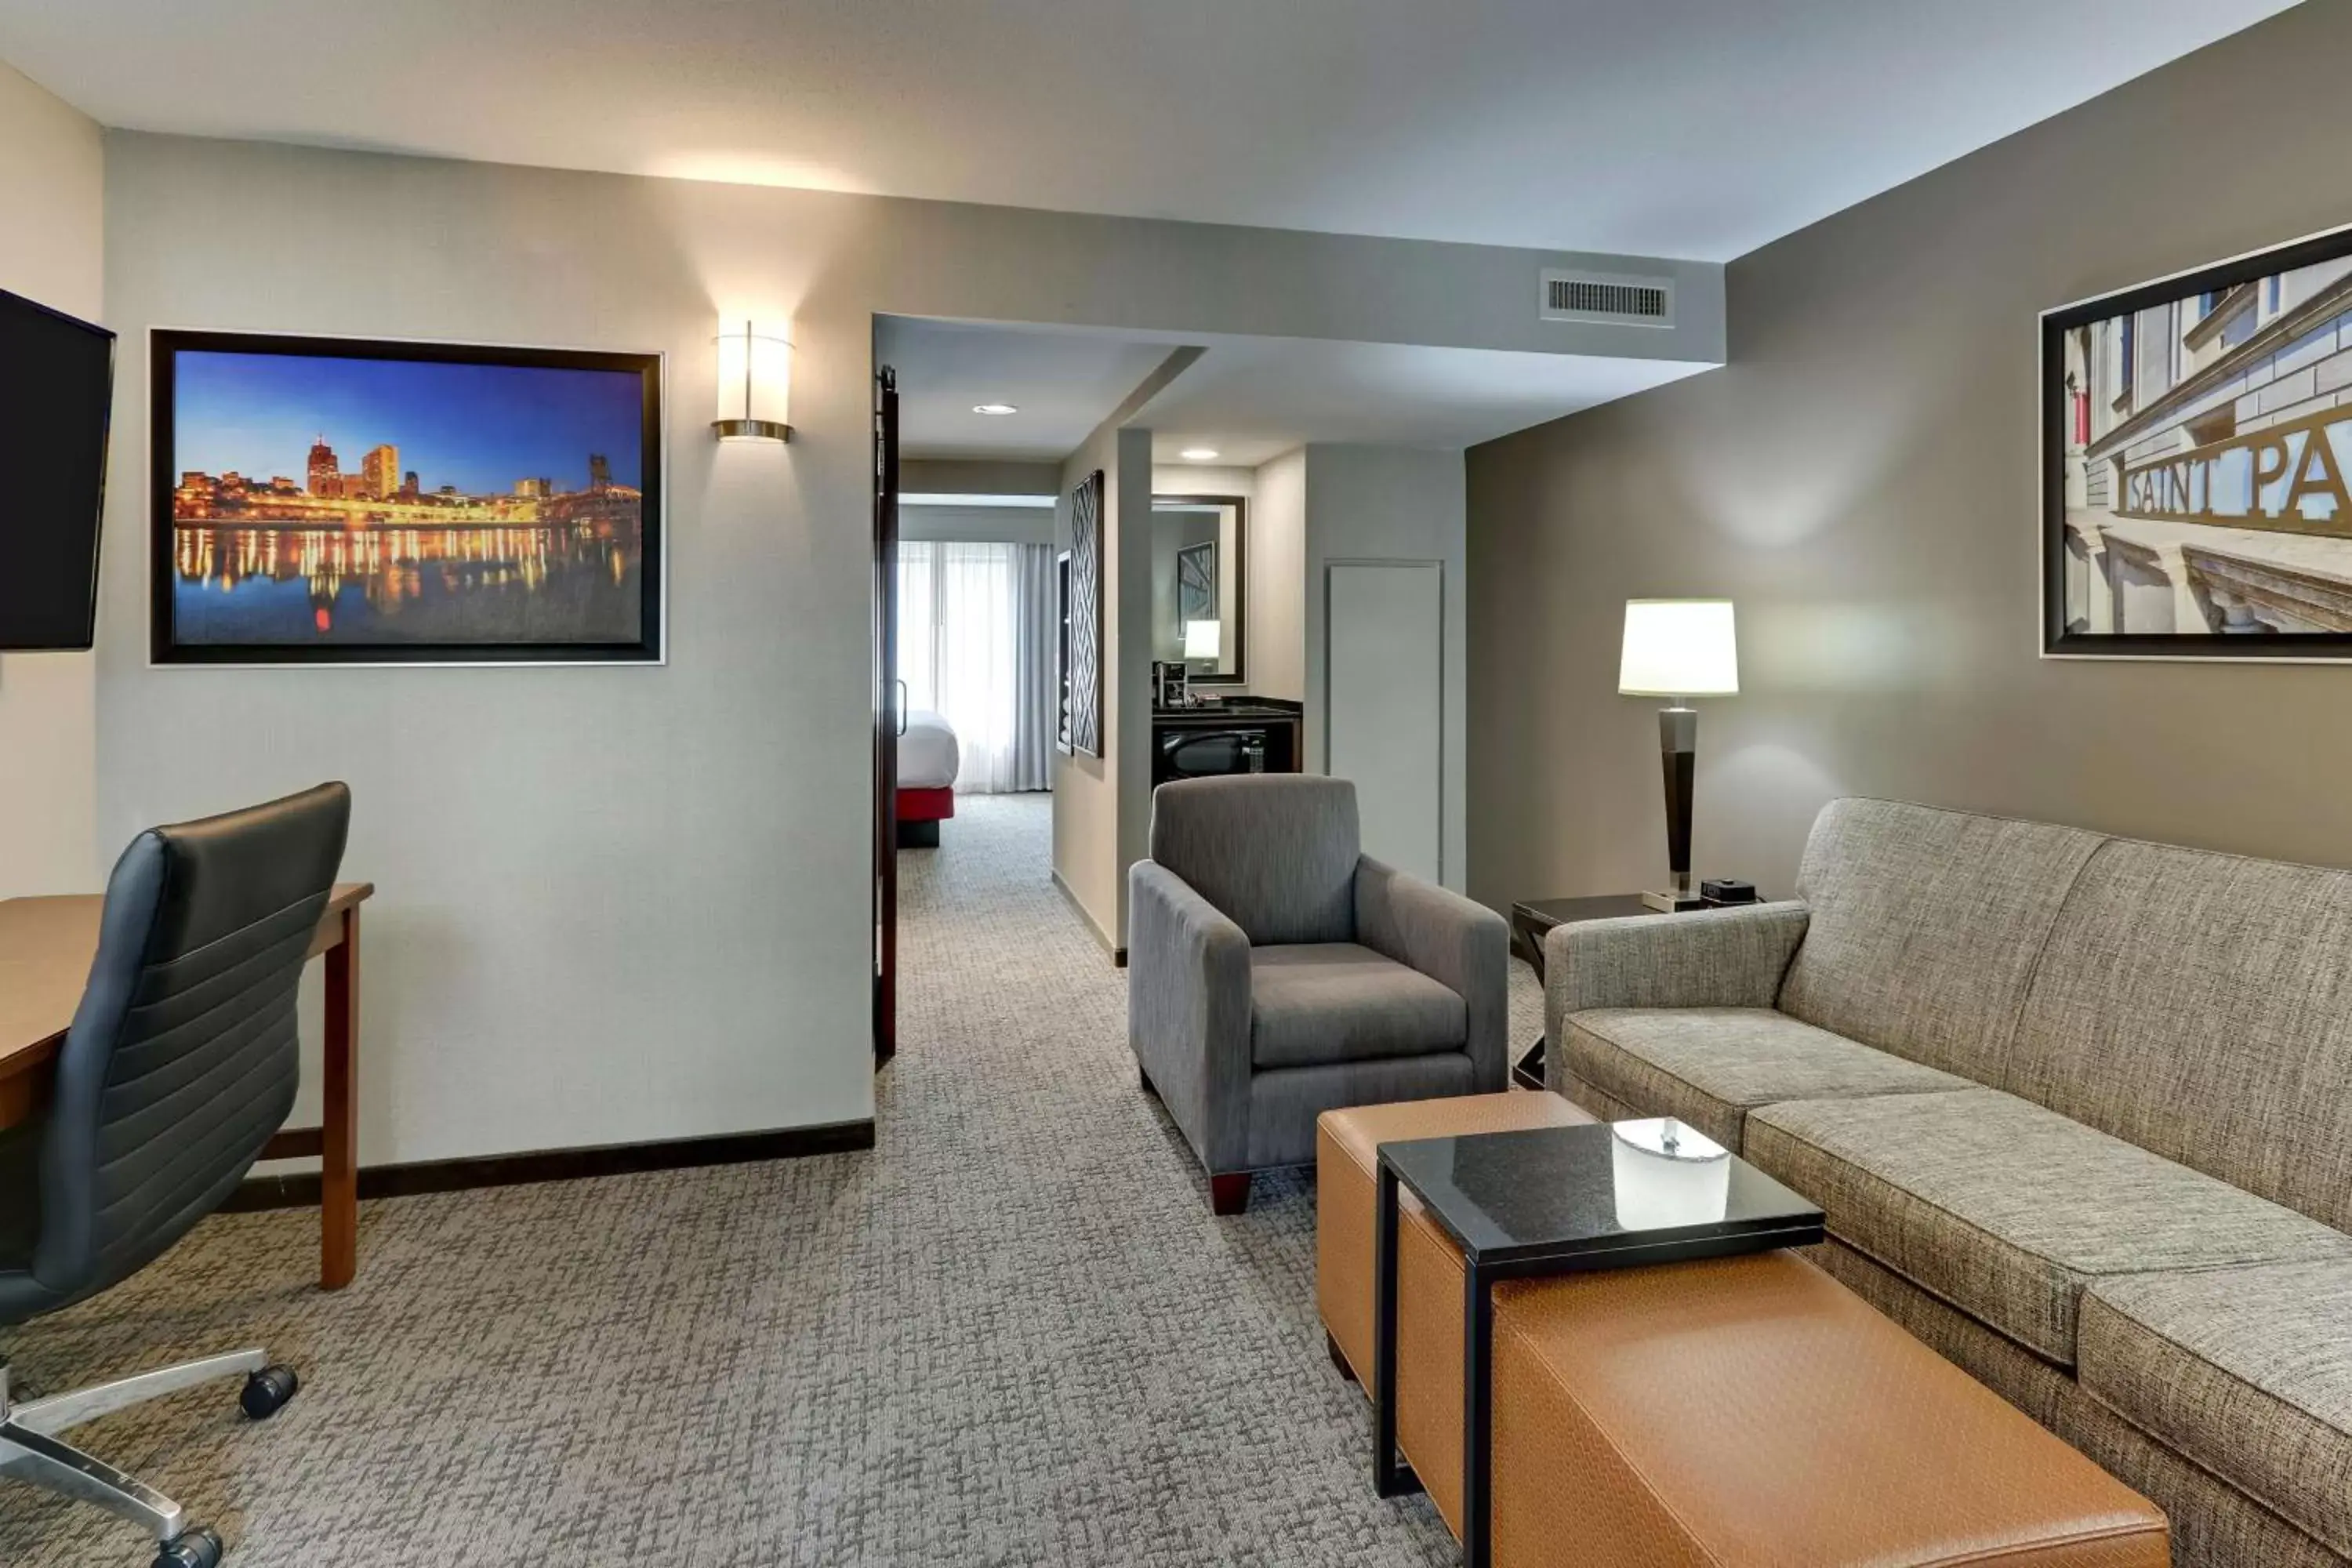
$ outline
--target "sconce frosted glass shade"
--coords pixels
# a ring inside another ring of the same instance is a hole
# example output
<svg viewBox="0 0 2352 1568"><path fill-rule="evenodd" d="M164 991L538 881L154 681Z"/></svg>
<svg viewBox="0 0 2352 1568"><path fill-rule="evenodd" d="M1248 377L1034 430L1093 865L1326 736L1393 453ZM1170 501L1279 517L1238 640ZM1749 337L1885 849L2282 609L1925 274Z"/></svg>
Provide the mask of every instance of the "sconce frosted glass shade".
<svg viewBox="0 0 2352 1568"><path fill-rule="evenodd" d="M718 413L712 426L719 440L790 440L789 409L793 346L785 331L773 326L744 321L723 321L716 341L719 359Z"/></svg>
<svg viewBox="0 0 2352 1568"><path fill-rule="evenodd" d="M1221 657L1221 623L1213 620L1193 620L1185 623L1184 657L1188 659L1215 659Z"/></svg>
<svg viewBox="0 0 2352 1568"><path fill-rule="evenodd" d="M1619 689L1622 695L1671 697L1737 694L1738 688L1733 604L1727 600L1630 600L1626 604Z"/></svg>

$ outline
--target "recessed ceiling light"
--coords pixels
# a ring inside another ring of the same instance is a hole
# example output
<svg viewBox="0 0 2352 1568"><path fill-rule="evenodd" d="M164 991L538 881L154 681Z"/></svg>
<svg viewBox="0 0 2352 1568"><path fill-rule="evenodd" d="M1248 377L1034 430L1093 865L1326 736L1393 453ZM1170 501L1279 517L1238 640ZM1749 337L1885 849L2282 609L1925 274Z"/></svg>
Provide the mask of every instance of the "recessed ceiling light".
<svg viewBox="0 0 2352 1568"><path fill-rule="evenodd" d="M973 406L973 412L982 416L1006 416L1019 413L1017 406L1003 403L984 403Z"/></svg>
<svg viewBox="0 0 2352 1568"><path fill-rule="evenodd" d="M1192 447L1181 449L1180 455L1181 458L1191 461L1208 461L1215 459L1221 455L1218 449L1205 447Z"/></svg>

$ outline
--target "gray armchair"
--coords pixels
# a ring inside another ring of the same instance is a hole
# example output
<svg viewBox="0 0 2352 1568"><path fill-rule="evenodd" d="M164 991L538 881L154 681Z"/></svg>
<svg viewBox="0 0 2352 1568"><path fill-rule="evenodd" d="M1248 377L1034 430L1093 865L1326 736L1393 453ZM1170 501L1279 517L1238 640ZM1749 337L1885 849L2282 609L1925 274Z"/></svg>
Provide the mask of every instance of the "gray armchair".
<svg viewBox="0 0 2352 1568"><path fill-rule="evenodd" d="M1312 1163L1317 1116L1331 1108L1499 1090L1507 1085L1507 929L1502 918L1464 898L1360 855L1355 788L1349 782L1304 775L1256 775L1171 782L1154 793L1149 858L1129 869L1129 1036L1146 1089L1155 1091L1209 1172L1213 1212L1236 1215L1246 1207L1252 1172Z"/></svg>

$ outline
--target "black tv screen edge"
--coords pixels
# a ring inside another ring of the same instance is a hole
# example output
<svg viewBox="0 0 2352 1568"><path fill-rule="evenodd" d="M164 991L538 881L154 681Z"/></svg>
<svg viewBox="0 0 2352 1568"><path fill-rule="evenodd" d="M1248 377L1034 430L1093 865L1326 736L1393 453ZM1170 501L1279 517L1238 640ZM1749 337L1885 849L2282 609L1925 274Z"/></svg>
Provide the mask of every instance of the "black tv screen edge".
<svg viewBox="0 0 2352 1568"><path fill-rule="evenodd" d="M111 331L0 289L0 652L91 648L95 634L100 536L110 415L115 335Z"/></svg>

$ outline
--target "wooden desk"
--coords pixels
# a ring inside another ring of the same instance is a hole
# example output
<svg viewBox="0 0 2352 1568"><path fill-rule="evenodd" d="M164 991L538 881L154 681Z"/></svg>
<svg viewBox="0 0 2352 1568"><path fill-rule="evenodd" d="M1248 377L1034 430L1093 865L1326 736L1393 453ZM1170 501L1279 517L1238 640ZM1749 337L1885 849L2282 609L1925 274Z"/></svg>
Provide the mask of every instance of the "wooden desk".
<svg viewBox="0 0 2352 1568"><path fill-rule="evenodd" d="M0 1129L18 1124L36 1113L51 1094L55 1059L73 1020L98 945L103 900L98 894L0 900ZM359 1005L360 905L374 891L372 883L337 883L308 953L325 956L326 995L322 1081L324 1116L320 1127L282 1130L271 1140L262 1157L321 1159L322 1289L338 1290L351 1282L356 1268L357 1194L355 1058Z"/></svg>

